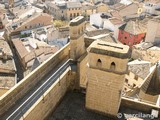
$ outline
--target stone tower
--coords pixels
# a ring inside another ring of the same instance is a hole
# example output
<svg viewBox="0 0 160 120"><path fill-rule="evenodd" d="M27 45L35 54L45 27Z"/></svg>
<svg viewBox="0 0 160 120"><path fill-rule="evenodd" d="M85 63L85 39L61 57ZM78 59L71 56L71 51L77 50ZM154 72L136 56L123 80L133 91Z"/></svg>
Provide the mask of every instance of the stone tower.
<svg viewBox="0 0 160 120"><path fill-rule="evenodd" d="M124 81L125 75L127 71L127 67L128 59L130 56L130 52L129 47L121 44L110 43L103 41L99 41L97 40L91 44L88 50L88 65L87 63L88 69L87 78L88 84L87 82L86 102L86 108L97 111L103 113L104 113L110 116L116 116L118 112L120 105L121 101L121 97Z"/></svg>
<svg viewBox="0 0 160 120"><path fill-rule="evenodd" d="M83 16L79 16L74 19L70 21L70 58L74 60L75 61L85 53L85 49L84 38L85 22L85 18Z"/></svg>

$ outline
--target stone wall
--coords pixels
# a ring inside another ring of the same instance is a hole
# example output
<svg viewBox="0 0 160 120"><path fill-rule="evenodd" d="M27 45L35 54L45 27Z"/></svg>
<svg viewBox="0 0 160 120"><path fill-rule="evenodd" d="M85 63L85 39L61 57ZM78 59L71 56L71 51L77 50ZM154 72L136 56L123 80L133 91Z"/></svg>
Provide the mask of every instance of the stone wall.
<svg viewBox="0 0 160 120"><path fill-rule="evenodd" d="M141 99L147 102L147 101L153 103L151 104L155 104L156 105L159 95L150 95L145 93L141 90L140 89L139 98Z"/></svg>
<svg viewBox="0 0 160 120"><path fill-rule="evenodd" d="M86 103L86 108L96 111L103 112L101 113L107 114L112 116L116 116L118 112L120 103L121 101L121 92L123 85L124 79L124 75L120 75L103 71L96 69L92 69L90 68L86 70L90 72L87 73L87 78L88 82L87 86Z"/></svg>
<svg viewBox="0 0 160 120"><path fill-rule="evenodd" d="M63 97L68 89L69 85L70 85L69 83L70 79L69 81L70 72L70 68L68 68L58 79L44 94L45 95L41 96L37 102L28 110L20 120L44 120L51 112L52 111L54 110L57 105Z"/></svg>
<svg viewBox="0 0 160 120"><path fill-rule="evenodd" d="M134 48L132 51L132 58L134 59L138 59L139 58L146 61L150 61L151 63L155 63L159 61L160 59L160 49L151 49L143 50Z"/></svg>
<svg viewBox="0 0 160 120"><path fill-rule="evenodd" d="M86 88L87 81L86 77L87 73L87 64L88 58L87 53L83 55L78 61L78 71L79 79L79 83L78 83L80 87L85 88Z"/></svg>
<svg viewBox="0 0 160 120"><path fill-rule="evenodd" d="M1 97L0 98L0 115L4 114L5 112L15 104L17 100L21 98L30 90L44 77L47 73L53 69L56 65L64 60L69 58L69 50L70 44L65 45L60 51L56 53L51 57L43 63L32 72L28 75L16 85L11 89L8 91Z"/></svg>
<svg viewBox="0 0 160 120"><path fill-rule="evenodd" d="M121 101L121 105L122 107L126 107L138 110L143 111L149 113L151 113L151 110L154 109L160 111L160 108L160 107L157 106L152 104L147 103L140 101L136 101L132 99L128 98L122 97ZM159 116L160 114L160 113L159 111Z"/></svg>
<svg viewBox="0 0 160 120"><path fill-rule="evenodd" d="M85 47L88 48L92 42L94 42L96 39L85 37L84 36Z"/></svg>
<svg viewBox="0 0 160 120"><path fill-rule="evenodd" d="M0 97L8 91L10 89L0 88Z"/></svg>

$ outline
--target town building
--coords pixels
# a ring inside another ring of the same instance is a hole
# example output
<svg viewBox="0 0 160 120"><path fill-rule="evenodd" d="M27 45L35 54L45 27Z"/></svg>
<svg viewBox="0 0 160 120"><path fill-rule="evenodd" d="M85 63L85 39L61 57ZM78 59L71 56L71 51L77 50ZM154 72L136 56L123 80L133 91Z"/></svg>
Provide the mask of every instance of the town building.
<svg viewBox="0 0 160 120"><path fill-rule="evenodd" d="M160 22L160 18L159 17L155 17L157 18L154 18L149 21L148 20L147 31L145 41L145 42L155 44L159 44L160 42L160 34L159 30Z"/></svg>
<svg viewBox="0 0 160 120"><path fill-rule="evenodd" d="M83 2L82 5L82 14L86 19L88 22L90 19L90 15L96 13L96 6L95 5L88 2Z"/></svg>
<svg viewBox="0 0 160 120"><path fill-rule="evenodd" d="M19 34L23 32L23 34L30 34L32 29L35 29L41 27L52 25L53 24L52 20L53 22L52 16L49 15L45 13L35 13L33 14L28 16L23 19L21 19L17 21L12 21L14 22L6 27L7 33L6 32L7 36L11 36Z"/></svg>
<svg viewBox="0 0 160 120"><path fill-rule="evenodd" d="M146 32L146 28L141 24L137 21L130 21L128 22L120 27L119 26L119 31L118 40L122 43L131 47L134 45L138 44L142 41L144 41Z"/></svg>
<svg viewBox="0 0 160 120"><path fill-rule="evenodd" d="M133 95L133 90L134 92L136 88L140 88L143 83L144 83L145 79L150 72L151 66L151 62L138 59L136 60L134 60L128 63L128 72L125 77L124 91L124 95L127 96L131 96L132 93Z"/></svg>
<svg viewBox="0 0 160 120"><path fill-rule="evenodd" d="M58 1L52 2L48 1L50 2L46 2L46 4L48 11L49 14L53 15L54 19L66 20L70 21L68 20L71 20L76 17L82 14L82 6L80 2L69 1L65 2L67 1Z"/></svg>
<svg viewBox="0 0 160 120"><path fill-rule="evenodd" d="M145 0L143 8L144 8L144 10L147 14L156 15L160 15L160 1L158 0Z"/></svg>
<svg viewBox="0 0 160 120"><path fill-rule="evenodd" d="M33 68L39 67L37 66L39 65L46 60L56 52L58 51L58 48L57 47L53 45L51 46L47 44L47 43L43 41L39 41L38 39L28 37L26 38L18 38L12 39L13 45L15 49L16 53L17 54L22 66L25 72L24 75L25 76L30 73L30 72L34 70ZM38 65L37 63L38 60Z"/></svg>
<svg viewBox="0 0 160 120"><path fill-rule="evenodd" d="M2 95L10 89L16 84L17 84L17 76L15 64L12 52L8 44L4 39L5 38L0 37L0 96Z"/></svg>

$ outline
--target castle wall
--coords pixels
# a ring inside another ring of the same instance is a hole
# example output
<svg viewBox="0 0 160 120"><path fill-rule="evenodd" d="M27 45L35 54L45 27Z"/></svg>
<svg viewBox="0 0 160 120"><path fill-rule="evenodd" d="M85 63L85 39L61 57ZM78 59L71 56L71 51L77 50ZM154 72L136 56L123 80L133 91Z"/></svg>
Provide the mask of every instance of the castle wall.
<svg viewBox="0 0 160 120"><path fill-rule="evenodd" d="M155 96L144 93L141 89L140 91L139 96L139 98L143 100L143 101L150 102L153 104L156 104L158 99L159 95L155 95Z"/></svg>
<svg viewBox="0 0 160 120"><path fill-rule="evenodd" d="M87 75L89 79L88 80L87 92L86 97L86 108L94 110L98 111L97 110L109 115L116 116L118 112L120 103L121 101L121 91L123 86L124 80L124 75L120 75L103 71L97 69L93 69L89 68L88 70L89 72Z"/></svg>
<svg viewBox="0 0 160 120"><path fill-rule="evenodd" d="M136 101L136 100L124 97L122 97L121 103L121 107L125 107L138 110L143 111L149 113L151 113L151 110L154 109L160 111L160 109L160 107L159 107L155 105L151 104L141 101ZM159 111L159 116L160 114L160 113Z"/></svg>
<svg viewBox="0 0 160 120"><path fill-rule="evenodd" d="M63 97L68 89L70 81L69 76L70 68L68 68L58 79L44 94L44 95L40 97L42 98L38 98L40 99L26 112L20 120L43 120L52 112Z"/></svg>
<svg viewBox="0 0 160 120"><path fill-rule="evenodd" d="M88 55L86 54L82 56L78 61L79 61L78 64L78 68L79 72L78 70L79 78L79 86L83 88L86 88L87 80L86 76L87 74L87 69Z"/></svg>
<svg viewBox="0 0 160 120"><path fill-rule="evenodd" d="M59 63L64 60L69 58L69 49L70 45L68 43L67 45L63 47L60 51L55 54L43 63L38 67L30 74L27 76L17 84L11 89L4 94L4 95L0 97L0 115L4 114L4 113L16 103L16 101L23 97L26 93L34 87L46 74L50 71Z"/></svg>

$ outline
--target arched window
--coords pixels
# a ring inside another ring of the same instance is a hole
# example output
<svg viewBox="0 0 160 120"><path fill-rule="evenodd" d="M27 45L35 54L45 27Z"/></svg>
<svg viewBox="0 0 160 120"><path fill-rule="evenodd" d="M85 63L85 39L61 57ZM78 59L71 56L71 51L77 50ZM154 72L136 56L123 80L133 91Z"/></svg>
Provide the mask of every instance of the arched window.
<svg viewBox="0 0 160 120"><path fill-rule="evenodd" d="M112 62L110 66L111 71L112 70L115 70L116 66L114 62Z"/></svg>
<svg viewBox="0 0 160 120"><path fill-rule="evenodd" d="M82 25L81 30L82 34L84 29Z"/></svg>
<svg viewBox="0 0 160 120"><path fill-rule="evenodd" d="M70 17L72 17L72 13L71 12Z"/></svg>
<svg viewBox="0 0 160 120"><path fill-rule="evenodd" d="M97 66L100 67L102 66L102 62L99 58L97 61Z"/></svg>

